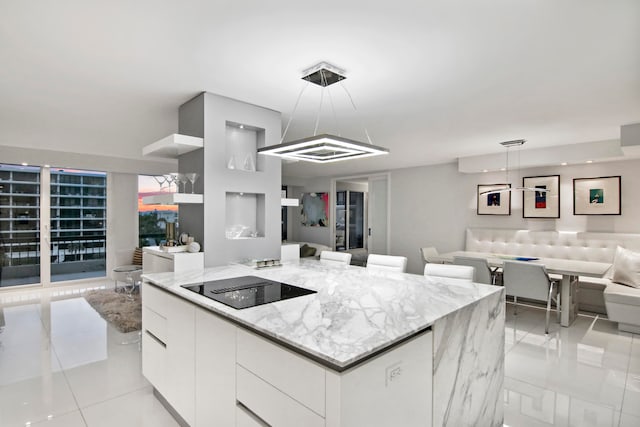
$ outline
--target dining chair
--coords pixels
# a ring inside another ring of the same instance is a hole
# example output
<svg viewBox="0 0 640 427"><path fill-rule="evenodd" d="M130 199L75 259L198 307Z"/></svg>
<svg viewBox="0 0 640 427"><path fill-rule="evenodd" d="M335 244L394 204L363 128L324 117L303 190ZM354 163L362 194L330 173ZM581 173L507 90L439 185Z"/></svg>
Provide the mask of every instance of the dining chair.
<svg viewBox="0 0 640 427"><path fill-rule="evenodd" d="M465 265L475 267L475 273L474 282L495 285L496 283L496 271L491 269L486 258L481 258L462 256L454 256L453 260L453 264L458 265Z"/></svg>
<svg viewBox="0 0 640 427"><path fill-rule="evenodd" d="M422 261L424 266L426 264L434 261L429 259L438 256L438 252L436 248L434 247L423 247L419 249Z"/></svg>
<svg viewBox="0 0 640 427"><path fill-rule="evenodd" d="M320 252L320 261L327 264L342 265L349 265L351 261L352 255L351 253L345 252L325 251Z"/></svg>
<svg viewBox="0 0 640 427"><path fill-rule="evenodd" d="M406 272L407 258L402 256L381 255L375 254L368 255L366 268L369 270L377 270L399 272Z"/></svg>
<svg viewBox="0 0 640 427"><path fill-rule="evenodd" d="M435 277L450 278L461 279L469 282L473 281L475 269L471 266L464 265L442 264L438 264L426 263L424 270L424 275L430 277Z"/></svg>
<svg viewBox="0 0 640 427"><path fill-rule="evenodd" d="M549 324L549 318L552 300L555 302L558 320L560 322L560 294L558 291L558 282L550 278L544 266L540 264L518 261L505 261L503 269L503 277L506 294L514 297L515 310L514 314L517 315L517 297L546 301L546 313L545 334L548 334Z"/></svg>

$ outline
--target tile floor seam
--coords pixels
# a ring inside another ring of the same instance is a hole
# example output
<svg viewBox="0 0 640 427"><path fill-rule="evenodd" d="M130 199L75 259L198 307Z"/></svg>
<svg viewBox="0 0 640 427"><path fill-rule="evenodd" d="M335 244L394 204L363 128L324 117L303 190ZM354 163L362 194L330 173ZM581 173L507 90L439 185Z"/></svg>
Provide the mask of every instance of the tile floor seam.
<svg viewBox="0 0 640 427"><path fill-rule="evenodd" d="M81 411L85 410L94 406L103 404L103 403L111 401L115 399L117 399L130 394L138 392L147 388L152 388L153 390L153 385L146 385L141 387L129 390L129 391L112 396L106 399L88 404L78 409Z"/></svg>
<svg viewBox="0 0 640 427"><path fill-rule="evenodd" d="M621 407L621 414L623 413L636 416L638 414L623 411L625 399L627 395L627 384L629 383L629 379L632 359L633 351L633 345L636 339L636 334L631 334L631 342L625 378L625 383L623 389L623 395ZM621 426L619 422L618 427Z"/></svg>

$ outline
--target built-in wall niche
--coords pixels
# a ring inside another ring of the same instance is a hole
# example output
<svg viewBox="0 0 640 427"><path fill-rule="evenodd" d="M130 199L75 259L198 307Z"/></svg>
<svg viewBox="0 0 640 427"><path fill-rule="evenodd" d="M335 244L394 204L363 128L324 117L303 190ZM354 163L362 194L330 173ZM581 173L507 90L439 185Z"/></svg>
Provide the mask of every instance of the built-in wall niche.
<svg viewBox="0 0 640 427"><path fill-rule="evenodd" d="M227 239L242 239L263 238L265 227L265 195L258 193L226 192L226 199L225 234Z"/></svg>
<svg viewBox="0 0 640 427"><path fill-rule="evenodd" d="M225 152L226 169L253 172L263 170L263 165L261 159L257 154L257 148L264 146L265 136L265 130L257 127L235 122L226 121Z"/></svg>

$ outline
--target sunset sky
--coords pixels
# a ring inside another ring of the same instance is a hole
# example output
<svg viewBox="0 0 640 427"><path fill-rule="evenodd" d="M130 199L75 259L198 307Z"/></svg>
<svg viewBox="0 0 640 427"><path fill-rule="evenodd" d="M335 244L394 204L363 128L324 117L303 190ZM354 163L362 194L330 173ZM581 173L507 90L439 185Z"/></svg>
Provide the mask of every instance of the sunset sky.
<svg viewBox="0 0 640 427"><path fill-rule="evenodd" d="M138 212L151 212L155 210L162 211L178 211L178 205L146 205L142 204L142 197L150 195L162 194L170 191L165 184L161 192L160 190L160 186L156 180L151 176L139 175L138 182ZM175 192L175 186L171 185L171 192Z"/></svg>

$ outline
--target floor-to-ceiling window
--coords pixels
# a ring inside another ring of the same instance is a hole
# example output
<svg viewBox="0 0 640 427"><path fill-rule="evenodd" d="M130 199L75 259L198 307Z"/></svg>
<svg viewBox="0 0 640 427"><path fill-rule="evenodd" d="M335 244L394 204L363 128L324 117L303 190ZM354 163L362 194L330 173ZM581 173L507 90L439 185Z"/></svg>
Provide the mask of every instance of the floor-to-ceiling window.
<svg viewBox="0 0 640 427"><path fill-rule="evenodd" d="M0 164L0 283L2 287L53 282L105 276L106 260L106 174L102 172L20 165Z"/></svg>
<svg viewBox="0 0 640 427"><path fill-rule="evenodd" d="M40 168L28 166L0 164L0 287L39 283L40 279L40 201Z"/></svg>
<svg viewBox="0 0 640 427"><path fill-rule="evenodd" d="M139 246L156 246L166 242L166 236L167 224L176 224L178 221L179 205L162 205L160 204L148 205L143 204L143 197L173 192L176 192L178 188L177 183L173 183L168 182L162 177L158 177L143 175L139 175L138 180L138 201L139 223Z"/></svg>
<svg viewBox="0 0 640 427"><path fill-rule="evenodd" d="M106 173L98 172L56 168L51 168L50 175L50 199L51 225L50 236L51 258L51 282L105 276L106 256Z"/></svg>

